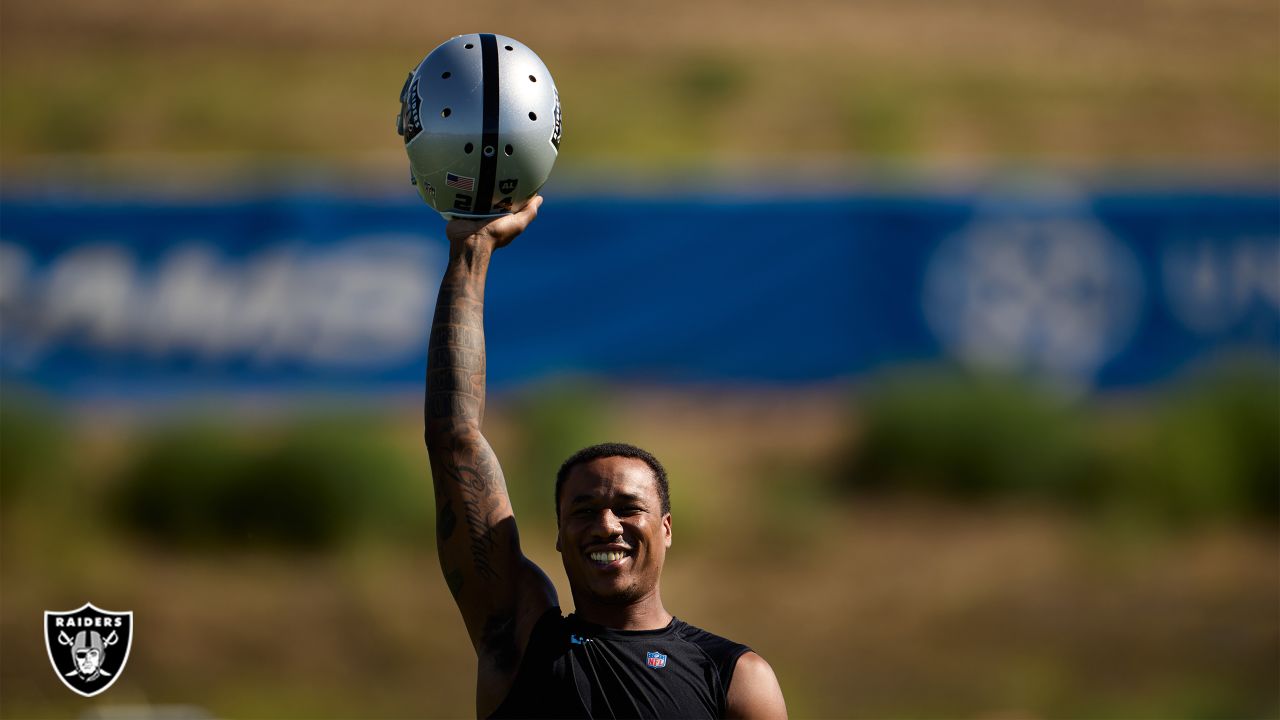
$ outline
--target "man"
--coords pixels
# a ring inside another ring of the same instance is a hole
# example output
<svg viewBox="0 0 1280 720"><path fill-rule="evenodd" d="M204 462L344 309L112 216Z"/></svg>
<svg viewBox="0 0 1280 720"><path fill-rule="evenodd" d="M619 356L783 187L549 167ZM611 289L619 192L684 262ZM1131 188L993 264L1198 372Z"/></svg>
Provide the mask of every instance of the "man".
<svg viewBox="0 0 1280 720"><path fill-rule="evenodd" d="M523 554L499 462L480 431L485 399L485 352L482 320L484 284L492 252L510 243L535 217L543 199L536 197L518 213L490 220L453 220L446 226L451 255L440 289L429 347L425 411L426 435L435 487L439 555L445 579L460 609L478 659L477 714L488 717L786 717L782 693L770 665L749 649L681 622L664 609L659 580L672 535L665 470L651 454L628 445L605 445L586 449L568 460L557 476L558 550L562 555L577 612L562 618L555 589L545 574Z"/></svg>

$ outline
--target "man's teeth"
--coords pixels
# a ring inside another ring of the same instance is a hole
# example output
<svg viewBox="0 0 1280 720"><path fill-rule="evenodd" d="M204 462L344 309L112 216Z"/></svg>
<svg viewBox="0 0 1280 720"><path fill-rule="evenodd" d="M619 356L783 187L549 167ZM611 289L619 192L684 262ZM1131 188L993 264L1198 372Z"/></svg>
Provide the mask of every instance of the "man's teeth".
<svg viewBox="0 0 1280 720"><path fill-rule="evenodd" d="M625 553L621 551L610 551L608 552L594 552L589 554L589 557L594 561L602 563L610 563L621 559L625 557Z"/></svg>

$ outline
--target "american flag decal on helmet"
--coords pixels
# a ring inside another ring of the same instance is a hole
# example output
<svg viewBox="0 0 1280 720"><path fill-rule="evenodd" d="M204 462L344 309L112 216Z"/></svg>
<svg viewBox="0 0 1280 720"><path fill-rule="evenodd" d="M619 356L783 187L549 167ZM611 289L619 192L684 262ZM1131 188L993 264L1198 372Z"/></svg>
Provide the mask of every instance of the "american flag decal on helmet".
<svg viewBox="0 0 1280 720"><path fill-rule="evenodd" d="M667 663L668 655L657 652L647 652L646 657L646 662L648 667L656 669L665 667Z"/></svg>
<svg viewBox="0 0 1280 720"><path fill-rule="evenodd" d="M457 175L450 172L446 174L446 186L463 191L474 191L475 187L475 180L474 178Z"/></svg>

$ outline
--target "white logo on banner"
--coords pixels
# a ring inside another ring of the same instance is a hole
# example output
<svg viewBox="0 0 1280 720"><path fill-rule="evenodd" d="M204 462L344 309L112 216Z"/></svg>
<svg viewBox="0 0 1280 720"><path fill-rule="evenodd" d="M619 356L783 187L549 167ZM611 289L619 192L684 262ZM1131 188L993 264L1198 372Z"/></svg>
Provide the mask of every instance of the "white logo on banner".
<svg viewBox="0 0 1280 720"><path fill-rule="evenodd" d="M204 361L248 359L260 366L296 363L334 368L374 367L404 360L425 348L433 299L430 293L440 275L441 259L424 237L399 235L353 238L335 246L315 249L289 243L268 247L246 257L229 257L211 244L193 241L178 245L153 264L142 265L128 244L105 242L75 247L38 270L23 247L0 241L0 308L6 363L29 367L61 345L82 345L112 351L140 351L155 357L193 356Z"/></svg>
<svg viewBox="0 0 1280 720"><path fill-rule="evenodd" d="M1073 388L1089 384L1097 370L1125 346L1135 329L1142 293L1141 280L1134 257L1097 223L1085 218L1028 218L982 217L956 235L944 240L931 260L925 276L924 310L930 324L950 353L968 363L1008 370L1024 370L1045 375Z"/></svg>

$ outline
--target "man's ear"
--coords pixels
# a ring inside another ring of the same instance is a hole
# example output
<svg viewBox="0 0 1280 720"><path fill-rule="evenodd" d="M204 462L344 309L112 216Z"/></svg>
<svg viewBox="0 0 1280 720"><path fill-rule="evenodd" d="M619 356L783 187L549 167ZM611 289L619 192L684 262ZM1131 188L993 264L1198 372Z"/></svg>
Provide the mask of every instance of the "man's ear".
<svg viewBox="0 0 1280 720"><path fill-rule="evenodd" d="M668 513L663 516L662 522L663 526L665 547L669 548L672 543L672 517L670 513Z"/></svg>
<svg viewBox="0 0 1280 720"><path fill-rule="evenodd" d="M559 532L557 532L555 546L556 552L562 552L561 540Z"/></svg>

